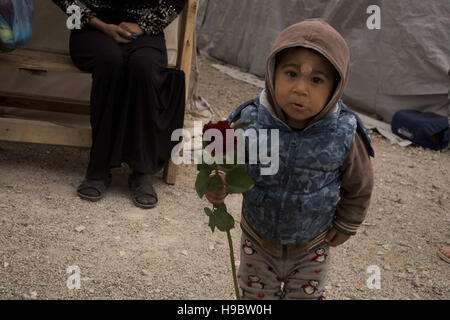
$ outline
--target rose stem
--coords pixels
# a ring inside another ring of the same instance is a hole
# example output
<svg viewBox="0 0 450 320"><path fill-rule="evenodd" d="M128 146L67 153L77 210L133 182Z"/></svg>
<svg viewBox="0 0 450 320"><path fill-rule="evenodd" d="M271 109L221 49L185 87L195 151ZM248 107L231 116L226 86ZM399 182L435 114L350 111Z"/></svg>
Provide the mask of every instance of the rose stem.
<svg viewBox="0 0 450 320"><path fill-rule="evenodd" d="M227 235L230 253L230 257L232 270L234 285L235 290L236 300L240 300L238 285L236 274L236 269L235 264L234 253L231 235L229 230L226 231Z"/></svg>

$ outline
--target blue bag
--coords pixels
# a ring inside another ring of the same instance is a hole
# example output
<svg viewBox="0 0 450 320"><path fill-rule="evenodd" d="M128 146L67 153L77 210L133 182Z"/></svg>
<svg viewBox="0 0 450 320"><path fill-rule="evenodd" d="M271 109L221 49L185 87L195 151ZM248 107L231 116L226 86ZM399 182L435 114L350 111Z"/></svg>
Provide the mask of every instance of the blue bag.
<svg viewBox="0 0 450 320"><path fill-rule="evenodd" d="M34 0L0 0L0 51L7 52L11 51L24 44L31 38L32 31L34 4Z"/></svg>
<svg viewBox="0 0 450 320"><path fill-rule="evenodd" d="M428 149L439 150L445 148L449 143L449 124L448 119L430 112L422 112L415 110L400 110L395 113L391 125L392 132L401 137L409 140L416 144Z"/></svg>

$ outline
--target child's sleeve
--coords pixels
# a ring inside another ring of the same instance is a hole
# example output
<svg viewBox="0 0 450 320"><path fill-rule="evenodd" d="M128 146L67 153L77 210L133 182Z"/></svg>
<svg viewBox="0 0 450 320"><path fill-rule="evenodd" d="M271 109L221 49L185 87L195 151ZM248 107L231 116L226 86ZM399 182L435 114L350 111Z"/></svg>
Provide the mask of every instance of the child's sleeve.
<svg viewBox="0 0 450 320"><path fill-rule="evenodd" d="M340 189L340 199L337 206L333 224L336 229L348 235L354 235L366 216L367 212L369 206L373 188L373 171L371 162L366 148L361 137L357 133L347 157L340 169L342 173L342 181Z"/></svg>

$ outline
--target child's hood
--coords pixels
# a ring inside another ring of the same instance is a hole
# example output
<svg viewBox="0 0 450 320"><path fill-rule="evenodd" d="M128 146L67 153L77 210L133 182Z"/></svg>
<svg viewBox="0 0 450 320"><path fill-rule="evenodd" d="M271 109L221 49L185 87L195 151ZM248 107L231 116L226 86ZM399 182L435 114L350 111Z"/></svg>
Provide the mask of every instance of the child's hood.
<svg viewBox="0 0 450 320"><path fill-rule="evenodd" d="M318 114L307 124L310 125L322 119L336 108L334 107L342 95L346 85L348 77L349 62L350 54L349 49L344 39L338 32L322 19L309 19L293 25L292 25L281 32L276 40L268 57L266 65L265 86L267 98L274 109L277 117L286 123L286 119L284 113L274 99L274 78L275 72L276 54L287 48L298 47L303 47L315 50L327 58L339 73L340 79L333 95L328 103L319 114Z"/></svg>

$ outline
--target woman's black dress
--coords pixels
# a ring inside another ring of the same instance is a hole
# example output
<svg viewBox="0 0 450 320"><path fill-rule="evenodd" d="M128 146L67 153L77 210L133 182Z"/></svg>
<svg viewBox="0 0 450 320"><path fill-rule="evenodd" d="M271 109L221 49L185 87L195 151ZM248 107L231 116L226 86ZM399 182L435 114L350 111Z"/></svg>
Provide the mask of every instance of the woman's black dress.
<svg viewBox="0 0 450 320"><path fill-rule="evenodd" d="M92 143L86 179L104 179L108 176L110 168L120 166L125 161L134 172L153 174L160 170L170 156L172 147L178 142L171 142L172 131L183 126L185 103L185 89L184 72L167 67L167 54L163 30L176 16L182 10L185 1L94 1L90 0L78 1L53 1L63 9L72 3L82 6L82 29L70 31L70 54L75 65L81 69L92 73L93 80L90 99L91 111ZM87 16L95 16L107 23L137 22L146 33L130 43L122 44L118 43L98 30L89 26Z"/></svg>

